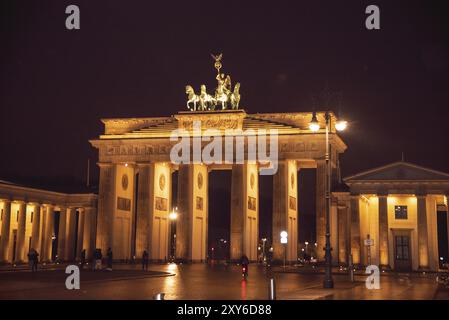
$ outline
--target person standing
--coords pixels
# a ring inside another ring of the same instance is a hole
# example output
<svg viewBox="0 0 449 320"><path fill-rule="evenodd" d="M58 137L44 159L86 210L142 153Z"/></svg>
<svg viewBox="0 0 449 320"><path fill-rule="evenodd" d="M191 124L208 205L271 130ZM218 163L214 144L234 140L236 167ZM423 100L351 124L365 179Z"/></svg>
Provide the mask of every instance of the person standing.
<svg viewBox="0 0 449 320"><path fill-rule="evenodd" d="M94 271L98 269L101 270L102 266L102 256L101 249L97 248L94 253L94 258L93 269Z"/></svg>
<svg viewBox="0 0 449 320"><path fill-rule="evenodd" d="M107 269L108 271L112 271L113 255L112 249L110 248L108 248L107 255Z"/></svg>
<svg viewBox="0 0 449 320"><path fill-rule="evenodd" d="M34 254L33 250L35 249L31 248L27 255L28 259L28 263L30 268L32 269L33 263L33 258Z"/></svg>
<svg viewBox="0 0 449 320"><path fill-rule="evenodd" d="M83 269L85 264L86 258L86 251L84 248L81 252L80 263L81 261L81 269Z"/></svg>
<svg viewBox="0 0 449 320"><path fill-rule="evenodd" d="M147 251L145 250L144 249L142 256L142 270L148 271L149 255Z"/></svg>
<svg viewBox="0 0 449 320"><path fill-rule="evenodd" d="M39 258L39 252L38 254L37 250L33 249L34 253L33 258L32 270L33 272L37 272L39 259L38 256Z"/></svg>
<svg viewBox="0 0 449 320"><path fill-rule="evenodd" d="M33 248L31 248L28 254L27 254L29 266L30 266L32 272L37 271L37 259L38 254L36 250Z"/></svg>

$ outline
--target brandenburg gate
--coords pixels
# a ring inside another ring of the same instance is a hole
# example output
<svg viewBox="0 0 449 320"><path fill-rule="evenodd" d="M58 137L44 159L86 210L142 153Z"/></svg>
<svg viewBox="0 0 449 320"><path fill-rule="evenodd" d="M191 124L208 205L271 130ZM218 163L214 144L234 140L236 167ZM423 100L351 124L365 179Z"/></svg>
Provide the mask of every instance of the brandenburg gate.
<svg viewBox="0 0 449 320"><path fill-rule="evenodd" d="M201 85L201 93L197 95L191 86L186 86L188 110L167 117L104 119L105 132L90 143L98 149L100 173L96 246L104 252L110 247L114 251L114 259L129 259L133 255L139 258L144 250L148 251L152 260L163 260L167 258L169 247L169 214L172 209L172 173L178 170L178 218L176 222L176 259L183 261L205 261L207 252L208 208L208 175L211 170L232 170L230 241L231 260L237 260L245 253L251 261L257 259L259 212L259 174L273 174L273 260L284 260L284 248L278 235L284 230L288 232L288 242L285 255L288 261L297 261L298 224L298 171L304 168L316 168L317 246L323 249L325 241L325 130L313 132L308 128L312 117L312 112L247 114L239 105L240 100L239 83L231 91L231 78L220 73L222 55L214 56L218 84L214 95L208 95L205 85ZM346 146L333 127L330 132L331 166L336 171L339 165L339 154L345 151ZM316 112L317 119L323 129L325 120L323 112ZM324 251L318 249L319 259L323 259Z"/></svg>

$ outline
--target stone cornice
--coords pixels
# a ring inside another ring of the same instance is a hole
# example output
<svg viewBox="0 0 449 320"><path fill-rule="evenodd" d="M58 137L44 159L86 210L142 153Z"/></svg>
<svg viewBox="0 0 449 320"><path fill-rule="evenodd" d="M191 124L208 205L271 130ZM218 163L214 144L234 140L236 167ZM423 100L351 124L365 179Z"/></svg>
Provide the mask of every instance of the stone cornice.
<svg viewBox="0 0 449 320"><path fill-rule="evenodd" d="M86 206L92 206L96 207L97 195L92 193L82 194L72 194L62 193L27 187L0 183L0 199L3 199L13 201L22 201L28 203L36 203L40 205L54 205L70 207L71 206L77 207Z"/></svg>

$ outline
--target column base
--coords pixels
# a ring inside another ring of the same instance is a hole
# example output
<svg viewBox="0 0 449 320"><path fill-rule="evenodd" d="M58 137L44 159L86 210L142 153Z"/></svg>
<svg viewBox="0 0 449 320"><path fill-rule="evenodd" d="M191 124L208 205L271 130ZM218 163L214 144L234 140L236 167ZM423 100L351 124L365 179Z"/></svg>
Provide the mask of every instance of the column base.
<svg viewBox="0 0 449 320"><path fill-rule="evenodd" d="M427 267L419 266L417 270L419 272L430 272L430 268L426 266Z"/></svg>
<svg viewBox="0 0 449 320"><path fill-rule="evenodd" d="M379 267L381 271L390 271L392 270L390 265L380 265Z"/></svg>

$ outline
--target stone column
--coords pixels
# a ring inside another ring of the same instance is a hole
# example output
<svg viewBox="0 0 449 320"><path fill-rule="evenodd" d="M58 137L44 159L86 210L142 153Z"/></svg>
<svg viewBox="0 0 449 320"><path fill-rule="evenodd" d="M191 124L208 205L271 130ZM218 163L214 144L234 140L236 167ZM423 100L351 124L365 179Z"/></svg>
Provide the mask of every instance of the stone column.
<svg viewBox="0 0 449 320"><path fill-rule="evenodd" d="M449 192L447 193L446 194L446 209L447 225L447 233L448 247L449 249Z"/></svg>
<svg viewBox="0 0 449 320"><path fill-rule="evenodd" d="M244 219L243 215L245 200L244 202L243 179L243 173L244 175L243 165L237 164L232 165L231 200L231 207L230 240L230 257L232 261L238 261L243 254L243 229Z"/></svg>
<svg viewBox="0 0 449 320"><path fill-rule="evenodd" d="M419 270L427 270L429 267L429 256L428 239L427 214L426 199L426 195L417 195L417 209L418 231L418 252Z"/></svg>
<svg viewBox="0 0 449 320"><path fill-rule="evenodd" d="M67 261L73 261L75 258L75 244L76 222L76 208L69 208L67 211L67 219L66 238L66 242L65 251L66 249L65 257Z"/></svg>
<svg viewBox="0 0 449 320"><path fill-rule="evenodd" d="M273 239L272 243L273 249L273 260L278 263L284 261L284 254L289 262L297 262L297 207L297 166L296 161L292 160L278 162L278 170L273 179L273 231L272 235ZM288 236L288 241L286 246L280 242L280 233L287 230ZM285 254L283 249L286 249Z"/></svg>
<svg viewBox="0 0 449 320"><path fill-rule="evenodd" d="M54 207L51 205L46 205L45 207L46 211L45 216L44 235L43 242L44 248L43 246L42 259L44 261L51 261L52 255L52 243L53 239L52 238L54 234Z"/></svg>
<svg viewBox="0 0 449 320"><path fill-rule="evenodd" d="M10 236L10 232L11 210L11 201L9 200L3 200L3 213L1 229L0 255L0 262L4 262L8 261L9 240Z"/></svg>
<svg viewBox="0 0 449 320"><path fill-rule="evenodd" d="M67 222L67 208L65 207L60 207L59 219L58 234L58 248L57 250L58 260L62 261L66 260L66 240L67 234L66 236Z"/></svg>
<svg viewBox="0 0 449 320"><path fill-rule="evenodd" d="M37 203L34 207L33 219L32 224L32 229L31 248L29 249L33 248L36 250L40 251L40 240L41 236L40 232L41 226L40 227L41 213L41 206Z"/></svg>
<svg viewBox="0 0 449 320"><path fill-rule="evenodd" d="M185 165L183 164L179 166L178 175L178 217L176 225L176 258L180 260L189 260L191 232L191 221L192 217L190 215L193 205L193 201L190 195L193 193L192 189L193 187L191 182L192 178L192 165Z"/></svg>
<svg viewBox="0 0 449 320"><path fill-rule="evenodd" d="M149 254L151 259L155 261L163 261L167 259L169 249L169 213L171 210L171 166L167 163L159 162L151 164L149 178L150 184L149 193L145 196L149 196L148 229L146 233L148 237ZM201 165L192 165L192 175L192 179L187 182L194 185L191 186L192 193L188 196L194 199L201 194L197 193L196 181L193 177L196 177L197 171ZM180 212L182 215L187 214L192 216L192 228L194 228L193 222L195 222L197 212L194 206L188 210ZM204 257L194 257L193 253L195 248L191 245L192 251L190 260L194 258L200 260ZM205 187L201 186L207 189L207 171L203 174ZM191 242L195 240L194 235L195 230L191 229L192 237ZM178 188L183 188L181 187L178 182Z"/></svg>
<svg viewBox="0 0 449 320"><path fill-rule="evenodd" d="M337 210L338 228L338 263L346 265L348 264L347 256L348 258L348 247L347 243L348 227L348 210L347 206L338 206Z"/></svg>
<svg viewBox="0 0 449 320"><path fill-rule="evenodd" d="M89 207L85 207L84 210L84 214L85 216L84 221L83 244L83 248L86 249L86 259L89 260L92 258L93 252L95 248L95 218L96 220L95 208Z"/></svg>
<svg viewBox="0 0 449 320"><path fill-rule="evenodd" d="M378 195L379 204L378 207L379 213L378 211L379 217L379 252L380 264L381 268L386 269L390 269L389 262L389 256L388 227L388 206L387 199L388 199L387 195Z"/></svg>
<svg viewBox="0 0 449 320"><path fill-rule="evenodd" d="M26 216L27 204L24 202L20 202L19 205L18 219L17 238L16 252L15 259L18 262L24 261L25 251L24 253L25 247L25 243L26 221Z"/></svg>
<svg viewBox="0 0 449 320"><path fill-rule="evenodd" d="M354 265L362 264L361 253L361 248L360 225L359 202L359 195L351 195L351 218L350 227L351 249L351 253L353 257L353 261Z"/></svg>
<svg viewBox="0 0 449 320"><path fill-rule="evenodd" d="M326 192L326 164L324 160L317 160L316 177L316 231L317 253L317 257L319 261L324 261L325 253L324 249L325 245L326 223L326 217L325 213L326 209L326 200L325 196Z"/></svg>
<svg viewBox="0 0 449 320"><path fill-rule="evenodd" d="M40 207L40 218L38 246L36 249L38 251L39 255L39 259L41 262L44 258L44 256L42 255L44 251L44 247L45 229L45 208L42 204Z"/></svg>
<svg viewBox="0 0 449 320"><path fill-rule="evenodd" d="M258 230L258 169L256 164L245 162L245 164L234 164L232 167L231 205L231 242L230 246L231 250L231 260L235 261L240 259L243 253L252 261L257 260Z"/></svg>
<svg viewBox="0 0 449 320"><path fill-rule="evenodd" d="M77 238L76 255L76 259L79 260L81 259L81 253L84 248L83 245L85 217L85 212L83 208L79 208L78 211L78 223Z"/></svg>
<svg viewBox="0 0 449 320"><path fill-rule="evenodd" d="M98 208L97 224L96 247L102 250L103 255L105 255L108 248L112 248L113 228L114 216L116 199L116 185L115 181L116 171L115 165L111 163L99 163L100 171L99 187Z"/></svg>
<svg viewBox="0 0 449 320"><path fill-rule="evenodd" d="M142 254L144 250L149 250L149 240L151 237L149 225L151 208L150 207L150 203L153 203L150 200L151 194L150 181L151 163L143 163L137 165L139 173L138 186L137 212L136 231L136 254L137 258L141 258Z"/></svg>
<svg viewBox="0 0 449 320"><path fill-rule="evenodd" d="M208 201L208 171L207 166L200 164L194 164L184 165L179 165L178 180L178 217L176 227L176 258L180 260L197 261L202 261L206 259L207 245ZM155 236L153 233L153 241Z"/></svg>

